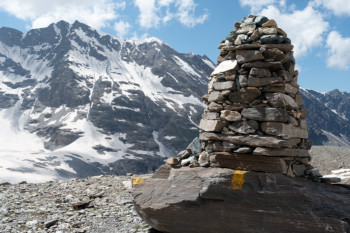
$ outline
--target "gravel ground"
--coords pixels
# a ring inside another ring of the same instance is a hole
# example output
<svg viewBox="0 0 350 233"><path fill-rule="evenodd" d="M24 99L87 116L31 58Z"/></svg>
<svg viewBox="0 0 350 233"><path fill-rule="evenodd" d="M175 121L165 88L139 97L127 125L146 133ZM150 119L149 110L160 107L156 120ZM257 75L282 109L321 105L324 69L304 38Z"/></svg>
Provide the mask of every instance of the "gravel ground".
<svg viewBox="0 0 350 233"><path fill-rule="evenodd" d="M313 146L310 151L312 158L311 164L315 167L319 169L319 170L322 175L341 176L342 180L341 183L350 184L350 148L346 147L326 146ZM333 173L337 170L338 172ZM344 171L341 173L339 172Z"/></svg>
<svg viewBox="0 0 350 233"><path fill-rule="evenodd" d="M147 232L151 231L146 223L144 223L134 210L131 195L131 176L103 176L79 179L64 180L44 183L32 184L27 183L10 185L0 184L0 232L54 232L58 233L75 232L86 232L101 233L116 232L120 233L143 232ZM82 204L75 208L72 206ZM142 177L148 177L151 175L146 175ZM83 205L85 200L87 204Z"/></svg>

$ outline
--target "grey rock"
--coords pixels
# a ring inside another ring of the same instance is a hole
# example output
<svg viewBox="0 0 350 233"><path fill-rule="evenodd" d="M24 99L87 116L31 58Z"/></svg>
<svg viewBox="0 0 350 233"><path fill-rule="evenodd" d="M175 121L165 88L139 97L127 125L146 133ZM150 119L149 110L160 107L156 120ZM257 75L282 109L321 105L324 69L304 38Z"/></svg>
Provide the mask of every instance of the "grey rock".
<svg viewBox="0 0 350 233"><path fill-rule="evenodd" d="M233 123L229 125L229 129L235 132L243 134L250 134L255 133L256 130L259 129L259 125L256 121L250 120L247 121L243 120L244 121L239 121L233 122Z"/></svg>
<svg viewBox="0 0 350 233"><path fill-rule="evenodd" d="M253 154L256 155L274 156L279 157L310 157L308 150L300 149L280 148L282 149L273 148L275 149L268 148L258 147L254 149Z"/></svg>
<svg viewBox="0 0 350 233"><path fill-rule="evenodd" d="M265 59L261 52L257 50L237 50L236 53L236 57L238 64L241 64L250 62L263 60Z"/></svg>
<svg viewBox="0 0 350 233"><path fill-rule="evenodd" d="M249 76L260 78L269 78L271 77L271 73L268 69L264 68L255 68L255 67L250 70Z"/></svg>
<svg viewBox="0 0 350 233"><path fill-rule="evenodd" d="M242 88L244 88L248 86L248 80L247 75L243 74L244 75L239 75L238 78L237 82L238 80L239 87L237 87L237 91L238 90Z"/></svg>
<svg viewBox="0 0 350 233"><path fill-rule="evenodd" d="M278 86L275 86L271 85L271 87L267 89L266 89L262 91L271 92L277 92L291 94L296 95L299 91L300 90L296 87L295 87L288 83L284 83L286 84L278 84Z"/></svg>
<svg viewBox="0 0 350 233"><path fill-rule="evenodd" d="M224 141L232 143L236 145L238 145L256 147L282 148L292 148L296 146L301 141L300 139L292 138L287 140L275 137L269 136L250 135L238 136L233 136L207 132L204 132L200 133L200 140L203 141Z"/></svg>
<svg viewBox="0 0 350 233"><path fill-rule="evenodd" d="M248 119L259 121L283 122L287 122L288 120L288 114L286 110L285 109L273 108L257 107L253 107L255 108L245 108L241 113L242 117Z"/></svg>
<svg viewBox="0 0 350 233"><path fill-rule="evenodd" d="M279 122L264 122L260 124L260 126L261 130L265 133L269 135L272 135L281 137L286 139L293 138L300 138L307 139L308 137L308 132L306 129L302 129L294 126L290 124L287 124Z"/></svg>
<svg viewBox="0 0 350 233"><path fill-rule="evenodd" d="M280 49L276 48L271 48L273 49L267 49L263 52L263 56L267 59L274 61L286 61L288 60L288 56L283 53Z"/></svg>
<svg viewBox="0 0 350 233"><path fill-rule="evenodd" d="M277 74L280 78L281 76L285 82L289 82L293 80L293 76L290 74L291 73L285 70L281 70L283 71L278 71Z"/></svg>
<svg viewBox="0 0 350 233"><path fill-rule="evenodd" d="M285 69L284 68L281 62L271 62L257 61L253 61L255 62L244 63L241 67L246 69L255 68L265 68L270 70L271 71L279 71L277 70Z"/></svg>
<svg viewBox="0 0 350 233"><path fill-rule="evenodd" d="M213 88L216 90L220 91L225 90L236 90L236 87L234 82L232 81L226 81L224 82L218 82L213 84Z"/></svg>
<svg viewBox="0 0 350 233"><path fill-rule="evenodd" d="M209 120L203 119L200 121L199 128L205 131L221 132L223 128L224 127L226 126L226 122L225 121L217 120Z"/></svg>
<svg viewBox="0 0 350 233"><path fill-rule="evenodd" d="M208 162L209 158L209 156L207 152L205 151L203 151L199 156L198 163L201 164Z"/></svg>
<svg viewBox="0 0 350 233"><path fill-rule="evenodd" d="M302 165L294 164L293 163L292 168L293 172L296 177L301 177L305 175L305 171L306 171L305 165L301 164Z"/></svg>
<svg viewBox="0 0 350 233"><path fill-rule="evenodd" d="M242 154L234 154L222 152L214 153L213 152L214 156L209 157L212 159L222 168L228 168L249 171L254 171L267 172L287 174L287 167L286 163L283 159L274 157L258 156Z"/></svg>
<svg viewBox="0 0 350 233"><path fill-rule="evenodd" d="M209 95L208 102L216 102L224 100L225 98L222 94L221 92L217 91L212 91Z"/></svg>
<svg viewBox="0 0 350 233"><path fill-rule="evenodd" d="M211 120L218 120L220 119L219 114L220 113L214 112L206 112L202 114L202 119Z"/></svg>
<svg viewBox="0 0 350 233"><path fill-rule="evenodd" d="M338 177L322 177L320 178L321 182L330 184L335 183L337 183L341 181L342 180Z"/></svg>
<svg viewBox="0 0 350 233"><path fill-rule="evenodd" d="M227 121L240 121L241 119L241 114L238 112L237 111L223 110L220 114L220 118Z"/></svg>
<svg viewBox="0 0 350 233"><path fill-rule="evenodd" d="M214 103L216 102L211 102L208 106L208 110L216 112L221 112L219 111L223 110L223 106L220 104Z"/></svg>
<svg viewBox="0 0 350 233"><path fill-rule="evenodd" d="M248 88L243 88L238 91L229 94L229 100L233 102L234 103L240 103L242 104L247 102L249 103L256 99L257 97L261 95L261 91L258 89L254 87L246 87Z"/></svg>
<svg viewBox="0 0 350 233"><path fill-rule="evenodd" d="M293 98L288 95L281 93L267 93L265 96L271 106L277 108L297 109L299 108L298 104L295 102Z"/></svg>
<svg viewBox="0 0 350 233"><path fill-rule="evenodd" d="M343 203L350 203L350 193L349 189L333 185L323 184L301 179L293 178L278 173L252 172L241 172L229 169L215 168L183 168L179 169L172 169L168 177L164 179L148 179L142 184L136 187L133 192L135 206L136 210L149 225L162 232L209 232L237 232L237 226L241 226L244 221L244 228L239 228L239 232L261 232L264 225L264 232L324 232L329 227L336 232L348 232L350 227L346 219L350 219L350 206Z"/></svg>
<svg viewBox="0 0 350 233"><path fill-rule="evenodd" d="M279 44L284 42L286 38L287 37L285 37L281 35L274 34L272 35L264 35L260 37L261 42L264 44Z"/></svg>
<svg viewBox="0 0 350 233"><path fill-rule="evenodd" d="M238 64L236 60L228 60L221 62L214 70L211 75L212 76L216 75L220 73L222 73L233 70L238 70Z"/></svg>
<svg viewBox="0 0 350 233"><path fill-rule="evenodd" d="M244 153L242 154L246 153L250 153L253 152L253 148L249 147L241 147L239 148L235 150L234 149L234 153Z"/></svg>
<svg viewBox="0 0 350 233"><path fill-rule="evenodd" d="M249 75L248 82L248 86L251 87L260 87L276 83L281 83L283 82L282 78L278 77L264 78L258 78L250 76Z"/></svg>

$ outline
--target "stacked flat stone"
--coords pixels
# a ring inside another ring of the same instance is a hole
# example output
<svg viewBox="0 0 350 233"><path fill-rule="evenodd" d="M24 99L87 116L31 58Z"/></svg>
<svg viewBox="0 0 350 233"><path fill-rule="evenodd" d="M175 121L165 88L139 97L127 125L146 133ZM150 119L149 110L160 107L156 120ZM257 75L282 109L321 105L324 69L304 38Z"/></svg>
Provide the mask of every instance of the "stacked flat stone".
<svg viewBox="0 0 350 233"><path fill-rule="evenodd" d="M218 65L211 74L208 86L208 94L203 97L207 104L200 125L200 141L203 152L199 155L198 164L210 163L210 166L215 166L254 171L283 173L292 176L302 176L306 175L307 170L313 168L309 165L310 157L308 151L312 145L308 138L308 134L305 117L306 113L297 82L299 72L294 69L295 63L291 42L284 31L278 27L275 20L260 16L249 15L249 17L235 23L235 30L230 32L229 36L219 45L220 53L218 57Z"/></svg>

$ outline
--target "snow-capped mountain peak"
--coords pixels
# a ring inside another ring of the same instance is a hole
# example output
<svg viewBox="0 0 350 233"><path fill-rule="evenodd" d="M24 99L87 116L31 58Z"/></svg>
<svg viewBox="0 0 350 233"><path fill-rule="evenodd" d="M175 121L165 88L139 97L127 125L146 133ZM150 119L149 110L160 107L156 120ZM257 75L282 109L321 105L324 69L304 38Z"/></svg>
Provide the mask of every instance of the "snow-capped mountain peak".
<svg viewBox="0 0 350 233"><path fill-rule="evenodd" d="M205 56L182 54L177 52L164 42L156 38L150 38L136 41L128 40L120 40L109 35L103 34L77 21L72 24L62 21L44 28L31 30L25 34L14 29L0 28L0 123L2 127L0 147L0 174L6 174L0 181L9 177L23 179L23 175L35 173L39 175L32 181L40 180L45 176L49 179L60 177L80 177L80 169L91 169L92 174L138 172L148 172L154 170L164 160L163 156L173 155L188 144L198 133L197 125L203 109L201 97L207 90L207 83L214 64Z"/></svg>

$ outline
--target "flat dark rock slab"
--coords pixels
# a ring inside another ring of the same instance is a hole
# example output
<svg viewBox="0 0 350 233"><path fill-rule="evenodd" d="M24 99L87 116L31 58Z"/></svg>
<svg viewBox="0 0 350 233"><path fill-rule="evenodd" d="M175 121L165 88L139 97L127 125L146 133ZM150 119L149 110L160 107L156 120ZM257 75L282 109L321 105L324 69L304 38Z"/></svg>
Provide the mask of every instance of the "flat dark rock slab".
<svg viewBox="0 0 350 233"><path fill-rule="evenodd" d="M250 172L221 168L192 168L184 167L177 170L166 166L162 171L162 178L149 178L142 184L136 186L133 191L134 202L136 210L149 225L162 232L192 232L216 232L309 232L350 232L350 190L344 187L328 184L314 182L298 178L292 178L278 173Z"/></svg>

